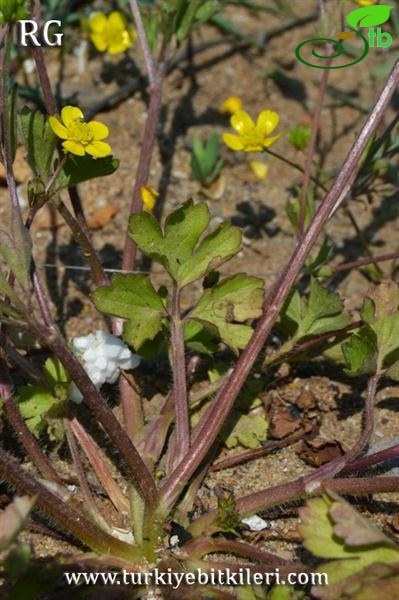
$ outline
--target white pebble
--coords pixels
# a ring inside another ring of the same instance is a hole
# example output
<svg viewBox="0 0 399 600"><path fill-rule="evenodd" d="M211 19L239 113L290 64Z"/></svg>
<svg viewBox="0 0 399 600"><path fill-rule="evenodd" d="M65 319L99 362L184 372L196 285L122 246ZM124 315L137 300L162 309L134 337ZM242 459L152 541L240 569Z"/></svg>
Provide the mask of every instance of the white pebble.
<svg viewBox="0 0 399 600"><path fill-rule="evenodd" d="M263 519L257 515L253 515L253 516L242 519L242 522L248 526L251 531L261 531L267 528L268 528L268 523Z"/></svg>

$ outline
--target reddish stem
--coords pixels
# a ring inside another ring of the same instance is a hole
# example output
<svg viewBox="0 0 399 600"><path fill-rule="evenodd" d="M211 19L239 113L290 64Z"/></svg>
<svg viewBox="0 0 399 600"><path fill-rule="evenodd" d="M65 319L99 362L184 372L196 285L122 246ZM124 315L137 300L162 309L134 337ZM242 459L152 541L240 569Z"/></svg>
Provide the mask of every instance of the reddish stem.
<svg viewBox="0 0 399 600"><path fill-rule="evenodd" d="M390 253L372 257L368 257L359 259L355 261L340 264L334 267L333 266L334 273L345 271L364 266L369 264L373 264L390 260L395 260L399 259L399 253Z"/></svg>
<svg viewBox="0 0 399 600"><path fill-rule="evenodd" d="M130 215L141 211L142 205L141 195L140 191L141 187L147 183L156 137L156 133L162 98L162 88L167 66L166 57L161 64L156 75L154 84L150 91L150 101L148 110L148 114L144 130L143 137L139 160L130 209ZM136 255L136 245L127 237L126 239L122 264L122 269L126 271L130 271L134 270Z"/></svg>
<svg viewBox="0 0 399 600"><path fill-rule="evenodd" d="M32 45L31 51L36 64L37 71L41 89L43 93L45 106L48 114L53 115L57 112L57 108L52 91L42 50L43 49L39 46ZM31 5L31 14L32 18L36 23L41 24L41 13L40 2L37 0L32 0Z"/></svg>
<svg viewBox="0 0 399 600"><path fill-rule="evenodd" d="M119 487L115 482L108 467L94 441L90 435L86 431L76 418L72 418L69 423L71 430L77 439L95 472L101 484L106 491L111 501L119 512L127 512L129 509L129 503Z"/></svg>
<svg viewBox="0 0 399 600"><path fill-rule="evenodd" d="M301 239L304 231L308 191L311 178L312 163L316 148L317 138L320 126L321 113L328 80L330 71L329 72L328 66L331 62L331 58L326 63L327 67L322 73L316 104L316 108L313 115L311 130L311 136L307 152L300 201L300 211L298 219L298 238Z"/></svg>
<svg viewBox="0 0 399 600"><path fill-rule="evenodd" d="M185 357L184 336L184 326L181 318L180 303L180 291L174 283L171 305L171 361L173 372L173 394L175 402L175 435L173 441L174 449L171 463L174 468L189 451L190 443L189 415L188 410Z"/></svg>
<svg viewBox="0 0 399 600"><path fill-rule="evenodd" d="M47 515L68 531L79 540L100 554L113 554L129 560L136 560L140 557L137 549L109 535L95 525L80 512L76 512L65 502L60 502L59 497L40 483L28 472L21 467L17 460L0 448L0 470L2 477L15 486L21 492L37 498L37 505Z"/></svg>

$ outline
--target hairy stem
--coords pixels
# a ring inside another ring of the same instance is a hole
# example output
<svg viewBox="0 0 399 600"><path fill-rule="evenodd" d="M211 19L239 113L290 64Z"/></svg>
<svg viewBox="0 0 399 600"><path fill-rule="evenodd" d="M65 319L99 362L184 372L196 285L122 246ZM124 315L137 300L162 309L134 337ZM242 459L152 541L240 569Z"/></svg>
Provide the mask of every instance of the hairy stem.
<svg viewBox="0 0 399 600"><path fill-rule="evenodd" d="M167 64L165 57L157 72L154 83L150 91L150 102L143 137L139 160L130 209L130 214L136 213L140 211L142 206L141 195L140 191L141 187L147 183L156 137L156 133L162 98L162 90ZM136 255L136 246L127 235L125 245L122 266L123 270L130 271L134 270Z"/></svg>
<svg viewBox="0 0 399 600"><path fill-rule="evenodd" d="M90 435L86 431L76 417L72 417L69 422L69 427L78 441L89 461L101 484L108 495L111 501L117 510L122 513L127 511L129 507L129 502L113 479L111 472L101 454L96 444Z"/></svg>
<svg viewBox="0 0 399 600"><path fill-rule="evenodd" d="M137 0L130 0L130 5L131 9L134 19L141 48L143 53L150 86L154 85L156 77L156 69L153 56L151 52L146 34L143 23L139 6Z"/></svg>
<svg viewBox="0 0 399 600"><path fill-rule="evenodd" d="M80 488L86 504L87 505L87 509L94 522L104 531L109 532L110 528L97 506L89 486L84 468L81 460L76 442L68 419L64 419L64 426L66 431L66 435L69 448L73 463L74 469L77 475L80 484Z"/></svg>
<svg viewBox="0 0 399 600"><path fill-rule="evenodd" d="M399 488L399 477L386 477L342 478L332 479L321 483L319 489L307 490L307 475L293 481L277 485L261 491L239 498L236 502L236 508L242 517L251 515L288 502L301 500L308 497L318 495L325 490L330 490L342 495L346 494L355 496L386 492L396 492ZM215 523L218 517L217 509L203 515L199 519L195 520L189 528L190 533L195 536L199 535L206 531L209 536L218 529Z"/></svg>
<svg viewBox="0 0 399 600"><path fill-rule="evenodd" d="M76 512L65 502L60 502L59 497L44 486L25 470L20 465L17 460L0 448L0 471L5 479L16 487L17 491L36 497L37 507L68 531L76 538L100 554L111 554L134 561L140 559L140 555L137 549L107 534L95 525L80 512Z"/></svg>
<svg viewBox="0 0 399 600"><path fill-rule="evenodd" d="M173 393L175 404L175 426L174 449L172 461L172 465L176 466L189 451L190 443L190 435L187 393L186 373L184 339L184 328L181 316L180 303L180 291L174 283L171 306L171 361L173 373Z"/></svg>

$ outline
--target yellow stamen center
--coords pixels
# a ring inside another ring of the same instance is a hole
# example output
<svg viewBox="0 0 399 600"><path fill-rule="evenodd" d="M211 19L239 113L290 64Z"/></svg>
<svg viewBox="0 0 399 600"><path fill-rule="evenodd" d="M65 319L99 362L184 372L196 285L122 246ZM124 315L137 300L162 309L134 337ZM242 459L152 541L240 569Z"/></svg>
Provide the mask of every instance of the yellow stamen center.
<svg viewBox="0 0 399 600"><path fill-rule="evenodd" d="M76 142L80 143L85 146L93 142L94 140L94 136L91 128L88 123L85 123L78 119L76 119L68 128L69 135L69 139Z"/></svg>

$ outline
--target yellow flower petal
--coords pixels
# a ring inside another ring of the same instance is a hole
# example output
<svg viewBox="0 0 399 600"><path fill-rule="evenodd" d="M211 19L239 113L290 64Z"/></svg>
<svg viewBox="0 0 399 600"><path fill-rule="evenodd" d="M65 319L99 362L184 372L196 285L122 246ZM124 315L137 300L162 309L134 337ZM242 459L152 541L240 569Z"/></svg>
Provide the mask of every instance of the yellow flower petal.
<svg viewBox="0 0 399 600"><path fill-rule="evenodd" d="M243 150L243 151L248 153L253 152L260 152L262 151L264 147L263 144L254 142L247 142L244 147Z"/></svg>
<svg viewBox="0 0 399 600"><path fill-rule="evenodd" d="M279 122L279 116L275 111L265 110L260 113L257 119L256 126L256 130L262 135L267 135L271 133L275 129Z"/></svg>
<svg viewBox="0 0 399 600"><path fill-rule="evenodd" d="M268 175L269 168L266 164L259 161L251 161L250 160L249 165L252 171L257 179L262 180L266 179Z"/></svg>
<svg viewBox="0 0 399 600"><path fill-rule="evenodd" d="M63 126L57 117L53 116L49 116L49 123L51 128L55 134L56 135L62 139L67 139L68 137L68 132L67 128Z"/></svg>
<svg viewBox="0 0 399 600"><path fill-rule="evenodd" d="M241 99L237 96L232 96L228 98L221 104L219 110L222 114L223 113L233 114L238 111L242 109L242 103Z"/></svg>
<svg viewBox="0 0 399 600"><path fill-rule="evenodd" d="M281 134L281 133L277 135L269 138L266 138L263 142L263 147L266 148L270 147L273 144L280 138Z"/></svg>
<svg viewBox="0 0 399 600"><path fill-rule="evenodd" d="M85 152L85 148L84 147L81 143L75 141L69 140L65 140L62 145L65 151L70 152L73 154L80 156L84 156Z"/></svg>
<svg viewBox="0 0 399 600"><path fill-rule="evenodd" d="M373 5L374 3L375 5L375 0L354 0L356 4L357 4L364 7Z"/></svg>
<svg viewBox="0 0 399 600"><path fill-rule="evenodd" d="M103 33L94 33L90 35L90 39L96 48L98 52L105 52L107 49L107 42L106 38Z"/></svg>
<svg viewBox="0 0 399 600"><path fill-rule="evenodd" d="M223 133L223 142L231 149L236 151L240 151L244 149L244 144L241 138L238 136L228 133Z"/></svg>
<svg viewBox="0 0 399 600"><path fill-rule="evenodd" d="M84 150L89 154L93 156L98 158L107 156L111 154L111 147L108 143L101 141L94 141L86 146L85 146Z"/></svg>
<svg viewBox="0 0 399 600"><path fill-rule="evenodd" d="M91 134L92 135L94 140L101 140L109 136L109 131L108 127L104 124L98 121L90 121L88 124L89 129Z"/></svg>
<svg viewBox="0 0 399 600"><path fill-rule="evenodd" d="M149 186L140 186L140 192L142 201L145 208L148 212L152 212L155 206L157 197L159 196L159 193L153 188Z"/></svg>
<svg viewBox="0 0 399 600"><path fill-rule="evenodd" d="M126 26L126 21L123 15L118 11L112 11L108 17L108 23L110 27L111 28L115 31L116 30L124 30Z"/></svg>
<svg viewBox="0 0 399 600"><path fill-rule="evenodd" d="M81 110L77 107L70 106L68 105L63 108L61 112L61 117L62 121L67 128L69 127L77 120L83 119L83 114Z"/></svg>
<svg viewBox="0 0 399 600"><path fill-rule="evenodd" d="M232 126L238 134L242 135L250 132L255 126L253 121L249 114L246 111L240 110L233 114L230 121Z"/></svg>
<svg viewBox="0 0 399 600"><path fill-rule="evenodd" d="M104 13L99 12L92 15L89 20L89 25L92 31L96 32L97 33L102 33L107 26L107 18Z"/></svg>
<svg viewBox="0 0 399 600"><path fill-rule="evenodd" d="M110 44L108 48L108 53L111 55L119 54L126 51L130 46L130 41L127 42L123 40L118 41L118 42Z"/></svg>

